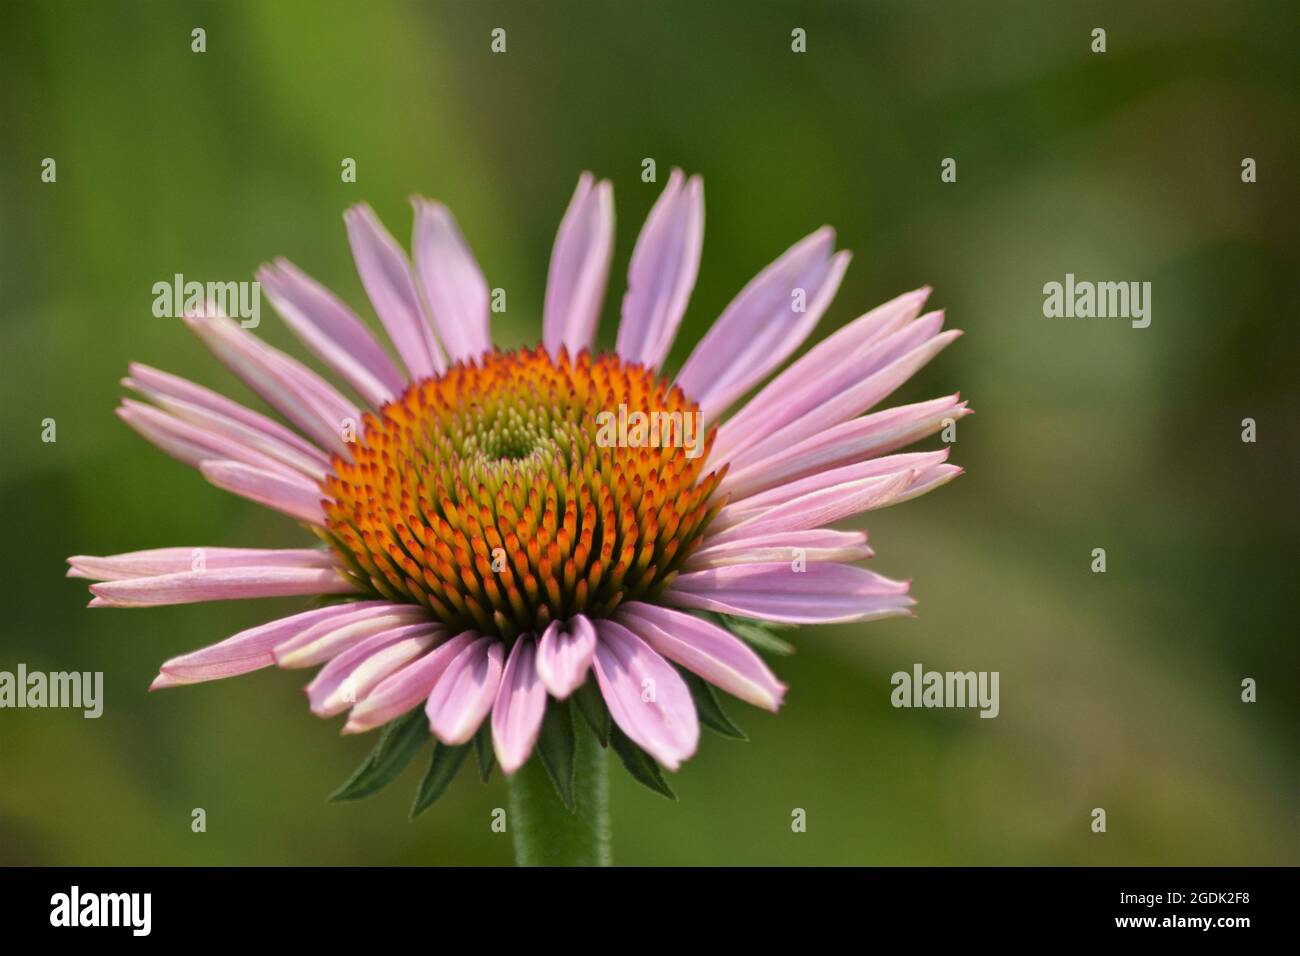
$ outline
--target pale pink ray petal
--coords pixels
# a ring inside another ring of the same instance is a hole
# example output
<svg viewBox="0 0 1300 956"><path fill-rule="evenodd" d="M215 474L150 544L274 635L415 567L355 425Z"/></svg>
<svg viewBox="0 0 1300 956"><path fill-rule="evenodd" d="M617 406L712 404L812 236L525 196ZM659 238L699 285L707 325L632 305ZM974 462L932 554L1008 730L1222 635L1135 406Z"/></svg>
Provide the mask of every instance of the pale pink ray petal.
<svg viewBox="0 0 1300 956"><path fill-rule="evenodd" d="M701 618L672 609L639 602L624 602L619 609L615 618L640 637L657 652L739 699L774 712L780 708L787 688L748 645L727 631Z"/></svg>
<svg viewBox="0 0 1300 956"><path fill-rule="evenodd" d="M335 569L270 566L209 569L103 582L88 586L96 598L89 604L93 607L141 607L251 598L354 593L357 587Z"/></svg>
<svg viewBox="0 0 1300 956"><path fill-rule="evenodd" d="M475 631L466 631L437 646L433 650L384 679L366 695L358 699L351 711L342 733L361 733L378 727L407 712L427 698L448 665L468 646L480 637Z"/></svg>
<svg viewBox="0 0 1300 956"><path fill-rule="evenodd" d="M583 172L555 238L549 268L544 310L543 337L546 349L554 359L563 346L572 357L593 346L608 279L614 239L614 212L612 184L607 180L596 181L590 172Z"/></svg>
<svg viewBox="0 0 1300 956"><path fill-rule="evenodd" d="M216 644L172 658L164 663L151 689L212 680L242 674L274 664L273 648L313 625L349 614L355 613L358 609L378 607L386 602L371 601L340 604L299 613L242 631Z"/></svg>
<svg viewBox="0 0 1300 956"><path fill-rule="evenodd" d="M633 250L616 347L617 354L626 361L657 368L669 352L696 280L702 246L704 212L702 180L696 175L685 181L681 170L674 169L666 186L650 213Z"/></svg>
<svg viewBox="0 0 1300 956"><path fill-rule="evenodd" d="M448 746L464 744L471 739L493 706L502 675L503 646L496 637L484 637L464 649L447 667L430 694L426 706L431 733Z"/></svg>
<svg viewBox="0 0 1300 956"><path fill-rule="evenodd" d="M804 341L833 299L851 257L848 252L833 253L834 231L826 226L800 241L751 280L733 300L695 348L675 380L685 393L699 404L706 421L712 421L789 357Z"/></svg>
<svg viewBox="0 0 1300 956"><path fill-rule="evenodd" d="M818 377L806 379L789 390L782 401L769 408L759 439L776 432L786 425L801 419L810 412L831 404L836 399L936 338L942 330L944 314L941 310L924 315L880 340L865 345L836 365L824 369ZM938 347L917 364L906 364L908 377L938 351ZM844 418L857 414L877 399L848 410ZM961 333L955 330L939 347Z"/></svg>
<svg viewBox="0 0 1300 956"><path fill-rule="evenodd" d="M366 402L376 409L401 394L405 386L404 378L377 340L356 314L331 291L300 270L285 258L279 258L272 264L264 264L256 273L273 306L302 342L328 366L348 382Z"/></svg>
<svg viewBox="0 0 1300 956"><path fill-rule="evenodd" d="M511 775L526 762L539 736L547 704L547 691L536 669L537 646L530 634L517 639L506 664L492 710L491 724L493 744L497 760L505 774Z"/></svg>
<svg viewBox="0 0 1300 956"><path fill-rule="evenodd" d="M578 613L563 625L558 621L552 621L543 634L538 644L537 655L537 669L542 681L551 695L560 700L565 699L583 683L590 667L597 640L596 631L588 618Z"/></svg>
<svg viewBox="0 0 1300 956"><path fill-rule="evenodd" d="M872 619L909 613L908 608L915 602L908 596L909 582L893 580L859 567L832 563L809 564L802 570L795 570L787 561L723 567L680 575L664 594L665 602L673 605L788 623L829 623L841 621Z"/></svg>
<svg viewBox="0 0 1300 956"><path fill-rule="evenodd" d="M414 379L429 378L445 370L446 364L423 309L406 254L367 204L359 204L347 209L344 218L359 276L376 312L403 362Z"/></svg>
<svg viewBox="0 0 1300 956"><path fill-rule="evenodd" d="M845 360L845 356L858 354L866 347L891 334L917 317L931 291L927 286L899 296L875 308L832 334L776 376L751 400L719 427L712 453L713 460L721 462L734 458L739 451L768 433L769 418L786 406L790 393L809 381L817 380Z"/></svg>
<svg viewBox="0 0 1300 956"><path fill-rule="evenodd" d="M807 493L738 523L711 536L712 543L716 544L756 536L824 527L845 518L893 503L915 479L917 473L911 469L894 474L857 480Z"/></svg>
<svg viewBox="0 0 1300 956"><path fill-rule="evenodd" d="M293 669L315 666L329 660L375 634L398 627L430 622L428 611L417 605L384 602L376 606L368 607L320 622L287 639L273 649L276 665L282 668Z"/></svg>
<svg viewBox="0 0 1300 956"><path fill-rule="evenodd" d="M360 410L314 372L282 352L268 345L225 316L206 313L184 317L187 323L223 363L252 389L324 448L346 457L349 451L342 437L345 421L360 422Z"/></svg>
<svg viewBox="0 0 1300 956"><path fill-rule="evenodd" d="M194 468L199 468L203 462L215 459L230 459L290 478L303 478L302 473L248 445L212 429L185 421L150 405L124 398L122 404L116 411L117 416L137 433L168 455Z"/></svg>
<svg viewBox="0 0 1300 956"><path fill-rule="evenodd" d="M867 379L939 333L942 328L944 313L930 312L882 336L868 338L855 346L839 342L839 334L834 335L777 377L719 430L727 432L726 455L734 457L840 393ZM820 351L834 345L834 350Z"/></svg>
<svg viewBox="0 0 1300 956"><path fill-rule="evenodd" d="M669 770L675 770L695 753L699 736L698 719L689 689L677 671L643 640L623 625L609 619L595 621L599 639L593 661L599 688L614 721L627 736Z"/></svg>
<svg viewBox="0 0 1300 956"><path fill-rule="evenodd" d="M128 377L121 380L122 384L138 391L153 399L160 409L214 437L219 437L234 445L224 444L226 450L233 447L247 449L258 454L256 459L250 458L247 463L267 468L267 459L319 482L327 476L329 469L319 458L262 431L220 413L186 401L151 391ZM124 407L143 407L138 404L124 399ZM214 457L233 457L229 454L219 454ZM212 451L221 451L214 445Z"/></svg>
<svg viewBox="0 0 1300 956"><path fill-rule="evenodd" d="M693 553L684 565L685 571L700 570L728 565L776 561L792 562L801 557L807 562L850 562L870 558L874 552L866 545L867 535L862 532L837 531L828 529L812 529L800 531L771 533L714 544L706 536L699 550Z"/></svg>
<svg viewBox="0 0 1300 956"><path fill-rule="evenodd" d="M240 462L213 459L201 462L198 469L213 485L309 524L323 527L327 521L321 503L325 496L319 487L304 479L249 466Z"/></svg>
<svg viewBox="0 0 1300 956"><path fill-rule="evenodd" d="M896 504L914 499L948 483L964 473L964 469L959 466L948 464L941 464L928 469L920 474L907 488L903 490L891 504Z"/></svg>
<svg viewBox="0 0 1300 956"><path fill-rule="evenodd" d="M284 549L280 550L195 546L152 549L107 556L76 555L67 559L70 566L67 576L104 580L112 580L154 576L193 570L257 566L302 567L328 568L336 566L337 562L331 552L312 549Z"/></svg>
<svg viewBox="0 0 1300 956"><path fill-rule="evenodd" d="M906 453L869 459L853 464L820 471L801 479L785 483L748 497L732 496L710 524L710 530L715 532L753 517L762 512L814 491L854 481L911 471L917 473L912 485L934 478L928 472L947 461L949 448L931 452ZM903 500L901 491L898 500Z"/></svg>
<svg viewBox="0 0 1300 956"><path fill-rule="evenodd" d="M311 711L319 717L328 717L345 711L388 676L422 655L444 631L433 623L421 623L390 629L371 636L339 654L327 663L306 687Z"/></svg>
<svg viewBox="0 0 1300 956"><path fill-rule="evenodd" d="M491 348L489 329L489 289L481 270L450 211L442 204L419 197L411 197L415 213L412 253L415 268L439 337L451 361L476 359Z"/></svg>
<svg viewBox="0 0 1300 956"><path fill-rule="evenodd" d="M725 566L682 574L675 579L672 586L676 591L705 594L723 591L749 591L779 593L793 592L812 595L834 595L875 596L905 594L909 588L909 582L891 579L872 571L854 565L835 563L810 564L803 570L794 570L789 562L761 562L748 565Z"/></svg>
<svg viewBox="0 0 1300 956"><path fill-rule="evenodd" d="M778 429L737 456L733 468L744 468L769 456L775 451L787 448L857 416L881 401L914 375L917 371L962 333L958 330L951 330L934 336L865 378L848 383L841 391L825 395L820 403L811 407L798 418Z"/></svg>
<svg viewBox="0 0 1300 956"><path fill-rule="evenodd" d="M274 420L211 390L182 378L139 363L129 363L130 386L156 400L159 396L166 396L201 407L237 421L287 445L294 447L315 460L323 467L329 467L329 457L311 442Z"/></svg>
<svg viewBox="0 0 1300 956"><path fill-rule="evenodd" d="M784 446L766 442L746 455L746 464L733 464L719 486L719 492L737 500L826 469L842 466L894 451L940 430L946 420L957 420L971 412L956 394L939 399L888 409L842 423L792 445ZM721 466L711 460L708 468Z"/></svg>
<svg viewBox="0 0 1300 956"><path fill-rule="evenodd" d="M744 591L719 591L704 593L678 590L671 587L662 594L665 601L676 606L777 622L796 624L823 624L867 621L911 614L910 608L916 602L907 595L827 595L796 592Z"/></svg>

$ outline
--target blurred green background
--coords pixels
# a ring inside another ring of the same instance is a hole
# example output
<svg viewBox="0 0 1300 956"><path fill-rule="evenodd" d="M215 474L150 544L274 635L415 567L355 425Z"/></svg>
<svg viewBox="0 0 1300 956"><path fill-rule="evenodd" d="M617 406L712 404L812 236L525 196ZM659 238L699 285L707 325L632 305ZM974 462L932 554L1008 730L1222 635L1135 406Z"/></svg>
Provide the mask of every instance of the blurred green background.
<svg viewBox="0 0 1300 956"><path fill-rule="evenodd" d="M329 806L324 799L372 746L308 714L300 672L273 671L166 693L145 692L161 660L303 605L282 600L131 611L86 611L84 583L64 579L64 556L174 545L290 546L307 541L293 523L217 490L137 437L112 415L128 360L140 360L250 398L178 322L151 316L152 284L180 272L199 279L247 279L258 264L282 253L363 308L340 213L367 199L398 237L409 237L412 191L447 201L509 312L492 320L499 343L537 341L549 246L581 169L614 180L618 239L601 340L612 344L631 244L671 165L704 174L708 213L703 265L672 366L755 271L816 226L830 222L856 258L817 338L896 293L927 283L964 337L893 397L896 404L961 391L978 413L962 423L953 457L968 473L937 494L867 517L877 571L914 579L918 618L798 632L798 655L773 662L792 689L779 717L733 706L749 743L710 736L675 779L675 805L614 774L615 860L625 864L1296 864L1296 452L1297 398L1297 9L1295 3L205 3L179 2L5 4L0 15L0 294L2 339L0 497L4 530L0 668L104 671L104 717L57 710L0 710L0 862L74 864L509 863L509 840L488 827L506 787L465 772L440 804L413 824L405 816L422 765L370 802ZM927 668L1000 671L1002 715L891 709L889 675L920 660ZM1041 286L1064 277L1153 282L1153 324L1043 318ZM303 355L267 304L260 334ZM641 183L642 158L657 159L660 184ZM1259 681L1259 703L1240 702L1243 677ZM1089 572L1094 547L1108 550L1108 574ZM1091 808L1107 809L1108 833L1090 832ZM490 53L489 32L507 28L507 53ZM1108 30L1105 55L1089 52L1091 29ZM340 182L342 158L357 159L358 183ZM940 182L942 158L957 158L958 182ZM1240 181L1242 157L1258 161L1258 183ZM207 53L190 52L192 28L207 29ZM42 158L57 159L57 183L40 182ZM807 53L790 52L792 28L807 30ZM190 832L193 807L207 810L207 833ZM1246 416L1258 421L1258 443L1239 440ZM807 810L807 833L790 832L794 807ZM57 443L39 439L45 417L57 420Z"/></svg>

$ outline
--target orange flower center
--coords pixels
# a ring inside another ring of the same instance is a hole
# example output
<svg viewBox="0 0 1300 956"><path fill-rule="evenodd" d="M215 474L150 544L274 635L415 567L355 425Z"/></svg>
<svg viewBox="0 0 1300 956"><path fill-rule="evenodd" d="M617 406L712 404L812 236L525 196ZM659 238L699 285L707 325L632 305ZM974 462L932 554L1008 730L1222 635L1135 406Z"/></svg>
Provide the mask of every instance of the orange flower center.
<svg viewBox="0 0 1300 956"><path fill-rule="evenodd" d="M701 475L715 431L700 433L698 407L653 371L610 355L552 358L541 349L486 353L474 364L458 362L440 376L418 382L377 415L367 414L350 462L336 456L325 484L328 541L358 584L390 600L418 602L453 629L473 628L509 639L578 613L606 617L623 601L652 599L669 584L720 504L711 499L723 472Z"/></svg>

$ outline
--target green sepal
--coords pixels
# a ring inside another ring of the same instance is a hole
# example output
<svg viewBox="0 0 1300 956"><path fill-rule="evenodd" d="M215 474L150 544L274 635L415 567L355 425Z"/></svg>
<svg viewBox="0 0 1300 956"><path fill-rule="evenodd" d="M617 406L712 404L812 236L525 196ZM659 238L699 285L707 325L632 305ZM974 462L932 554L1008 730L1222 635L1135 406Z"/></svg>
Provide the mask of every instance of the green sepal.
<svg viewBox="0 0 1300 956"><path fill-rule="evenodd" d="M484 783L489 781L495 762L495 756L491 736L490 721L485 719L474 739L476 759L481 779Z"/></svg>
<svg viewBox="0 0 1300 956"><path fill-rule="evenodd" d="M410 812L410 818L414 819L440 798L461 768L469 753L470 745L449 746L436 741L429 767L418 788Z"/></svg>
<svg viewBox="0 0 1300 956"><path fill-rule="evenodd" d="M575 739L572 713L566 701L550 699L547 704L537 744L535 749L562 803L571 813L576 809L575 790Z"/></svg>
<svg viewBox="0 0 1300 956"><path fill-rule="evenodd" d="M385 725L375 747L349 779L328 798L331 803L359 799L377 792L398 776L430 736L422 708L417 708Z"/></svg>
<svg viewBox="0 0 1300 956"><path fill-rule="evenodd" d="M672 800L676 800L675 794L665 779L661 769L656 761L622 732L616 725L611 725L610 741L613 749L633 778L648 788Z"/></svg>
<svg viewBox="0 0 1300 956"><path fill-rule="evenodd" d="M572 696L578 710L599 741L602 747L608 747L610 740L610 730L611 722L608 710L601 695L594 676L587 679Z"/></svg>
<svg viewBox="0 0 1300 956"><path fill-rule="evenodd" d="M697 675L682 668L678 668L691 693L700 722L722 736L740 740L748 740L747 735L732 721L723 708L712 685Z"/></svg>
<svg viewBox="0 0 1300 956"><path fill-rule="evenodd" d="M795 646L776 636L775 631L789 629L794 626L781 625L770 622L739 618L723 614L713 614L708 616L725 629L760 650L779 655L786 656L795 653Z"/></svg>

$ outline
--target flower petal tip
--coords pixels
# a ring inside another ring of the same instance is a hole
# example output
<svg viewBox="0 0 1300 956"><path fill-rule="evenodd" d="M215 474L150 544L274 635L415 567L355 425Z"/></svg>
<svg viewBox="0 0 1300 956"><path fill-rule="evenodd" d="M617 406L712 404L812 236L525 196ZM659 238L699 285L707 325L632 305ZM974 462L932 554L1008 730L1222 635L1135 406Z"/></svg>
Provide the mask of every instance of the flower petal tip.
<svg viewBox="0 0 1300 956"><path fill-rule="evenodd" d="M787 685L778 681L774 686L767 702L760 708L774 714L779 712L785 701L785 696L789 689Z"/></svg>

